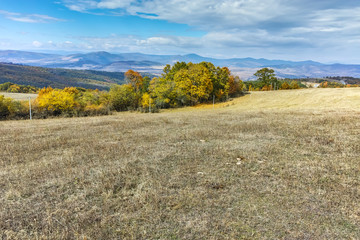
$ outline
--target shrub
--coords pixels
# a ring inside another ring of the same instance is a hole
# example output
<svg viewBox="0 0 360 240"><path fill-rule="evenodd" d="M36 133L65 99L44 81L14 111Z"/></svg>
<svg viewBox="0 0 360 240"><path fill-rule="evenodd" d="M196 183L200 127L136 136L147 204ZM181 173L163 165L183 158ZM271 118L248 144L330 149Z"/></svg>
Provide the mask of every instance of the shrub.
<svg viewBox="0 0 360 240"><path fill-rule="evenodd" d="M29 108L26 101L25 102L15 101L10 98L6 98L2 95L0 95L0 120L7 119L24 119L29 117Z"/></svg>
<svg viewBox="0 0 360 240"><path fill-rule="evenodd" d="M117 110L115 111L120 111L133 110L137 109L139 100L139 94L135 93L133 86L129 84L124 84L126 85L116 85L111 88L109 93L110 97L110 103L113 109Z"/></svg>
<svg viewBox="0 0 360 240"><path fill-rule="evenodd" d="M9 106L8 108L9 102L9 100L2 95L0 95L0 119L5 119L10 115Z"/></svg>
<svg viewBox="0 0 360 240"><path fill-rule="evenodd" d="M75 101L74 96L75 94L70 91L66 89L62 90L53 90L52 88L48 88L43 91L44 90L41 90L37 98L37 103L39 108L49 113L49 115L59 115L65 113L70 114L73 109L74 111Z"/></svg>

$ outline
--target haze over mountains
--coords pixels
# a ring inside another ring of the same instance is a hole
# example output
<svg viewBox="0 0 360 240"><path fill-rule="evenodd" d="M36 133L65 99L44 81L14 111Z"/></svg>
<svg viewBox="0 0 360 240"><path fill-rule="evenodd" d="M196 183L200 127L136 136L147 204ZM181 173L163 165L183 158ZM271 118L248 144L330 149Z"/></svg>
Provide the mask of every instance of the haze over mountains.
<svg viewBox="0 0 360 240"><path fill-rule="evenodd" d="M285 78L325 77L326 76L345 76L360 77L360 65L332 64L330 65L312 61L303 61L299 62L280 60L276 60L245 58L219 59L203 57L195 54L181 55L151 55L139 53L126 53L114 54L106 52L100 52L82 53L66 55L41 53L9 50L0 51L0 62L14 63L53 68L81 69L82 70L95 70L113 72L125 72L130 69L141 72L146 72L159 75L166 64L172 64L178 61L192 62L196 63L204 61L212 62L215 66L227 67L235 74L246 80L253 78L253 74L258 69L265 67L269 67L275 69L277 76Z"/></svg>

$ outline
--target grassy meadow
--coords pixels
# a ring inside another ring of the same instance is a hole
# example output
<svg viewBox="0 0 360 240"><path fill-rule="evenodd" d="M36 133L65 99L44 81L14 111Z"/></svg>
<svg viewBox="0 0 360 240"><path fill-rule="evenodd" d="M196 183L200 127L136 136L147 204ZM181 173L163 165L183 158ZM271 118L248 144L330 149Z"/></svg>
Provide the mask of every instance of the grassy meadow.
<svg viewBox="0 0 360 240"><path fill-rule="evenodd" d="M17 121L0 121L0 239L360 239L360 88L349 89L314 89L268 92L256 92L225 103L164 111L157 114L125 113L99 117Z"/></svg>
<svg viewBox="0 0 360 240"><path fill-rule="evenodd" d="M0 95L4 95L5 97L14 99L15 100L28 100L30 96L30 99L35 99L37 98L37 94L25 93L12 93L4 92L0 92Z"/></svg>

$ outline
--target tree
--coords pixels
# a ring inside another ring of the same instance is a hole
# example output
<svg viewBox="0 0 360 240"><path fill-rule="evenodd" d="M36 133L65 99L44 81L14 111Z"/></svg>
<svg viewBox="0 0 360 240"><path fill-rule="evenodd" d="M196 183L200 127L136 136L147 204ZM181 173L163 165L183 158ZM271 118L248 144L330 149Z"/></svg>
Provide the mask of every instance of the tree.
<svg viewBox="0 0 360 240"><path fill-rule="evenodd" d="M110 97L110 102L113 108L117 111L124 111L129 110L129 108L135 109L138 107L139 99L138 95L135 91L133 86L130 84L126 84L122 85L115 85L111 88L109 93Z"/></svg>
<svg viewBox="0 0 360 240"><path fill-rule="evenodd" d="M277 78L275 76L274 70L272 69L267 68L263 68L259 70L254 74L258 79L256 79L262 83L262 85L261 87L267 86L273 83L274 82L276 82Z"/></svg>
<svg viewBox="0 0 360 240"><path fill-rule="evenodd" d="M290 85L288 84L289 83L285 81L283 84L282 82L281 89L285 90L290 89Z"/></svg>
<svg viewBox="0 0 360 240"><path fill-rule="evenodd" d="M300 87L297 81L292 81L290 85L290 88L293 89L299 89Z"/></svg>
<svg viewBox="0 0 360 240"><path fill-rule="evenodd" d="M56 115L60 115L62 113L66 112L70 112L75 109L74 108L76 103L75 102L75 94L71 91L74 90L70 88L62 90L55 90L49 87L50 88L45 88L41 90L36 100L37 103L40 109L43 109L49 113Z"/></svg>
<svg viewBox="0 0 360 240"><path fill-rule="evenodd" d="M235 77L231 75L229 79L229 96L237 96L241 94L244 87L244 84L242 80L237 76L235 76Z"/></svg>
<svg viewBox="0 0 360 240"><path fill-rule="evenodd" d="M125 74L125 77L128 83L133 87L135 92L141 92L143 88L144 79L143 78L140 73L136 72L132 70L128 70Z"/></svg>
<svg viewBox="0 0 360 240"><path fill-rule="evenodd" d="M176 83L176 89L178 90L180 96L184 96L185 99L190 100L191 104L196 104L196 103L205 101L209 98L210 94L213 90L213 85L211 79L211 75L208 69L204 66L200 64L188 64L188 69L182 69L175 74L174 79Z"/></svg>
<svg viewBox="0 0 360 240"><path fill-rule="evenodd" d="M170 81L163 77L158 77L160 78L153 78L151 82L150 83L149 90L151 94L152 99L154 99L157 108L167 108L176 105L175 99L176 100L177 95L175 89L176 84L174 81Z"/></svg>

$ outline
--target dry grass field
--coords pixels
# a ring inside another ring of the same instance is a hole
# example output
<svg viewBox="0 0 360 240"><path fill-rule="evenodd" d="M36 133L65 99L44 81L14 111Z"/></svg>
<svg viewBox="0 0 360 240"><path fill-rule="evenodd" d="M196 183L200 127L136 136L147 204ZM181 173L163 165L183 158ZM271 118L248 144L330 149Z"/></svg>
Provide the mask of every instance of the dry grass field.
<svg viewBox="0 0 360 240"><path fill-rule="evenodd" d="M35 99L37 96L37 94L21 93L12 93L4 92L0 92L0 95L5 95L3 96L12 98L16 100L28 100L30 96L31 99Z"/></svg>
<svg viewBox="0 0 360 240"><path fill-rule="evenodd" d="M205 106L167 111L156 114L123 113L110 116L82 118L0 122L0 238L5 239L360 239L360 89L311 89L295 91L259 92L222 104Z"/></svg>

